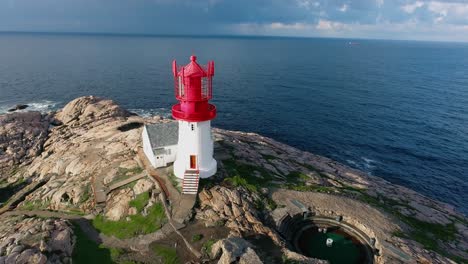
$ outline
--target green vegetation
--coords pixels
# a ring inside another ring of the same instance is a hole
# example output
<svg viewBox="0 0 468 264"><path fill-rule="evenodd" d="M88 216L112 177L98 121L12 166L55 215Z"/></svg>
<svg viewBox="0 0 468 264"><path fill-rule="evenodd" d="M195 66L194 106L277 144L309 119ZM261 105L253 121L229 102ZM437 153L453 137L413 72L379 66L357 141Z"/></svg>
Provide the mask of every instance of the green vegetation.
<svg viewBox="0 0 468 264"><path fill-rule="evenodd" d="M182 191L182 189L176 176L175 176L172 172L168 174L168 178L171 183L178 191L180 194Z"/></svg>
<svg viewBox="0 0 468 264"><path fill-rule="evenodd" d="M91 185L88 183L85 187L85 189L81 197L80 196L80 200L79 203L83 203L87 201L87 199L88 201L91 195Z"/></svg>
<svg viewBox="0 0 468 264"><path fill-rule="evenodd" d="M282 263L285 264L300 264L301 262L287 258L287 256L283 255L282 258Z"/></svg>
<svg viewBox="0 0 468 264"><path fill-rule="evenodd" d="M153 252L154 250L155 254L161 257L162 257L163 261L164 264L175 264L180 263L180 261L177 256L176 251L176 250L170 247L162 245L155 244L153 247Z"/></svg>
<svg viewBox="0 0 468 264"><path fill-rule="evenodd" d="M137 195L135 199L129 202L129 204L131 207L135 207L137 209L138 213L140 213L148 203L150 196L149 192L147 191Z"/></svg>
<svg viewBox="0 0 468 264"><path fill-rule="evenodd" d="M130 219L130 221L123 219L116 221L107 220L103 215L99 215L93 220L93 224L96 229L103 233L107 235L112 235L118 238L128 238L136 236L136 235L152 233L160 229L166 221L164 209L163 205L161 203L157 203L148 209L148 215L146 216L139 214L128 216ZM134 202L137 204L140 202ZM139 198L142 200L144 198Z"/></svg>
<svg viewBox="0 0 468 264"><path fill-rule="evenodd" d="M143 172L143 168L142 168L138 166L137 167L129 168L125 168L119 167L117 172L117 176L108 184L109 186L113 184L121 181L128 178L130 176L132 176L140 173Z"/></svg>
<svg viewBox="0 0 468 264"><path fill-rule="evenodd" d="M25 210L34 210L47 207L50 205L50 201L48 200L42 201L44 200L34 200L32 201L23 201L21 208Z"/></svg>
<svg viewBox="0 0 468 264"><path fill-rule="evenodd" d="M257 187L254 185L247 182L247 179L244 178L238 175L235 175L235 176L227 178L225 178L225 181L228 182L234 186L237 187L241 186L252 192L257 192Z"/></svg>
<svg viewBox="0 0 468 264"><path fill-rule="evenodd" d="M225 178L225 182L231 183L235 186L243 186L253 192L257 192L257 187L271 187L272 185L271 181L275 179L272 173L261 167L238 162L232 159L223 160L223 164L227 171L229 177ZM254 174L256 170L260 174L260 178Z"/></svg>
<svg viewBox="0 0 468 264"><path fill-rule="evenodd" d="M111 250L107 248L101 247L93 241L89 239L79 226L75 224L73 228L76 236L76 244L73 251L72 257L73 263L80 264L98 263L102 264L113 263Z"/></svg>
<svg viewBox="0 0 468 264"><path fill-rule="evenodd" d="M266 160L268 161L277 159L277 157L271 155L263 154L262 153L262 157Z"/></svg>
<svg viewBox="0 0 468 264"><path fill-rule="evenodd" d="M307 192L311 191L316 192L322 192L329 193L334 191L333 187L322 186L318 185L307 185L306 183L309 178L310 180L310 177L302 172L294 171L285 176L287 183L283 184L282 187L288 189L298 191Z"/></svg>
<svg viewBox="0 0 468 264"><path fill-rule="evenodd" d="M266 209L271 210L269 211L275 210L278 206L271 198L267 197L262 197L262 199L261 200L257 200L255 204L256 209L262 211Z"/></svg>
<svg viewBox="0 0 468 264"><path fill-rule="evenodd" d="M111 257L113 260L117 260L124 252L124 250L119 248L109 248Z"/></svg>
<svg viewBox="0 0 468 264"><path fill-rule="evenodd" d="M214 239L210 239L208 240L203 244L202 249L203 252L207 253L211 252L212 246L218 241Z"/></svg>
<svg viewBox="0 0 468 264"><path fill-rule="evenodd" d="M142 168L138 166L137 167L129 168L125 168L119 167L118 170L118 174L121 175L135 175L140 173L143 172L143 168Z"/></svg>
<svg viewBox="0 0 468 264"><path fill-rule="evenodd" d="M196 242L201 240L203 237L203 235L201 234L196 234L192 236L192 242Z"/></svg>
<svg viewBox="0 0 468 264"><path fill-rule="evenodd" d="M122 257L127 251L123 249L119 248L108 248L98 244L94 241L88 238L88 237L81 229L78 224L74 224L73 227L74 233L76 236L76 242L72 256L73 263L82 264L96 263L105 264L117 263L120 264L136 264L140 262L126 260Z"/></svg>
<svg viewBox="0 0 468 264"><path fill-rule="evenodd" d="M12 176L16 175L19 171L20 172L21 169L20 168L18 165L14 165L10 171L9 175L10 174Z"/></svg>
<svg viewBox="0 0 468 264"><path fill-rule="evenodd" d="M460 262L460 258L456 256L451 255L439 246L438 241L447 242L456 239L457 230L453 222L446 225L435 223L431 223L423 221L411 216L404 215L398 210L393 207L395 206L399 206L411 208L407 203L388 198L380 195L376 197L367 194L366 190L354 188L346 186L342 190L347 190L359 194L358 198L365 203L381 209L399 219L410 227L411 231L408 233L404 233L400 231L396 231L392 234L399 237L411 239L418 242L423 245L425 249L431 250L452 259Z"/></svg>
<svg viewBox="0 0 468 264"><path fill-rule="evenodd" d="M80 215L82 216L86 214L86 213L81 210L82 209L76 208L69 208L67 211L67 213L76 215Z"/></svg>

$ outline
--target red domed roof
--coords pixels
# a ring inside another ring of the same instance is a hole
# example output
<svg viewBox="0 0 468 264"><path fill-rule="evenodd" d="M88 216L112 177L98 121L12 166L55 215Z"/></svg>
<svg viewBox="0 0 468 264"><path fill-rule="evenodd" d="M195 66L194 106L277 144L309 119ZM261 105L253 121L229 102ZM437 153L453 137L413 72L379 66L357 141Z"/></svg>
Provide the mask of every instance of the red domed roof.
<svg viewBox="0 0 468 264"><path fill-rule="evenodd" d="M191 56L190 58L191 62L185 66L183 68L185 78L186 77L206 77L207 75L206 71L196 62L197 57L195 56Z"/></svg>

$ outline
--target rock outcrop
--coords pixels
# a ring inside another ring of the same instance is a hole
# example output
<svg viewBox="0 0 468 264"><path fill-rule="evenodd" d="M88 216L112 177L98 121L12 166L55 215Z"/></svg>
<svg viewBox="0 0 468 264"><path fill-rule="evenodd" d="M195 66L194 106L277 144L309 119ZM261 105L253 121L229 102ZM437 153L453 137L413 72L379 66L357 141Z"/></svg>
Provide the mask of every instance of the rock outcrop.
<svg viewBox="0 0 468 264"><path fill-rule="evenodd" d="M130 112L122 108L111 100L93 96L87 96L78 98L70 102L55 116L66 125L71 125L82 126L94 122L98 122L93 125L100 125L102 121L111 118L124 118L130 116Z"/></svg>
<svg viewBox="0 0 468 264"><path fill-rule="evenodd" d="M215 225L221 221L237 235L252 232L269 236L274 242L280 245L284 244L282 240L276 232L270 228L264 225L260 217L259 211L255 208L255 204L261 200L257 194L249 192L243 188L229 189L222 186L215 186L208 190L204 189L199 194L200 208L197 212L196 217L201 220L205 221L206 225Z"/></svg>
<svg viewBox="0 0 468 264"><path fill-rule="evenodd" d="M246 264L261 264L263 263L260 259L256 253L252 248L253 246L247 241L240 237L230 237L219 241L214 244L211 249L210 256L211 258L215 259L219 258L217 264L229 264L233 263Z"/></svg>
<svg viewBox="0 0 468 264"><path fill-rule="evenodd" d="M215 141L215 157L218 162L218 175L198 194L199 206L196 210L196 218L209 226L227 226L231 237L220 241L213 246L212 256L220 257L219 263L261 263L261 249L240 237L252 234L263 234L272 240L286 258L304 263L323 263L288 250L285 242L276 230L274 219L280 219L282 213L296 214L289 209L299 202L306 205L307 209L319 215L330 217L340 217L376 240L375 244L381 255L376 257L377 263L398 263L399 258L395 252L400 252L421 263L450 263L449 259L439 253L466 259L468 250L466 217L457 213L451 206L430 199L413 191L340 164L330 159L305 152L256 134L213 129ZM136 154L141 146L141 132L143 123L165 122L157 118L144 118L133 115L110 100L89 96L75 99L57 113L17 112L0 116L0 175L7 175L10 183L16 182L20 179L41 183L24 194L27 198L18 205L20 209L49 209L63 212L102 213L109 220L123 220L129 215L146 214L160 190L156 190L154 182L147 178L141 162ZM1 216L0 221L0 264L13 262L22 263L69 262L74 243L73 231L67 221L61 220ZM148 191L152 194L143 209L129 204L136 196ZM420 244L427 241L411 237L406 234L414 234L435 240L430 246L436 249ZM95 206L96 192L103 195L103 206ZM438 229L433 232L429 227Z"/></svg>
<svg viewBox="0 0 468 264"><path fill-rule="evenodd" d="M15 216L6 218L0 218L0 263L13 263L22 264L35 263L39 264L52 263L72 263L71 258L76 239L70 225L67 220L33 218Z"/></svg>
<svg viewBox="0 0 468 264"><path fill-rule="evenodd" d="M141 168L136 159L136 151L140 145L141 135L141 129L132 129L122 132L117 128L128 123L142 123L146 121L142 118L137 116L132 116L129 112L117 105L113 101L91 96L77 98L68 104L54 116L62 125L51 128L47 139L44 143L42 155L34 159L31 164L22 170L22 177L27 178L34 176L38 179L49 179L47 183L26 197L26 201L21 205L32 204L36 207L63 211L76 210L89 213L94 209L94 190L104 190L111 184L131 176L136 172L140 172ZM114 212L123 212L121 208L116 210L116 202L108 199L109 208ZM119 218L114 213L110 213L113 219Z"/></svg>
<svg viewBox="0 0 468 264"><path fill-rule="evenodd" d="M53 119L52 115L43 115L39 112L18 112L16 113L0 115L0 177L2 175L9 176L15 166L28 164L32 159L41 154L43 150L43 145L47 138L49 126ZM8 178L4 180L12 181Z"/></svg>

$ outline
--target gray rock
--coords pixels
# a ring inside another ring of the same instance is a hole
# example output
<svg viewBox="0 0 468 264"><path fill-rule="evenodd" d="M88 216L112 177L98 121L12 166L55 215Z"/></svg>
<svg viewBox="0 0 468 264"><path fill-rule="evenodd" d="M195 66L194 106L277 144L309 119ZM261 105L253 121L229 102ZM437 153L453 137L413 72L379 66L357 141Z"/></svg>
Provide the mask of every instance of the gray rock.
<svg viewBox="0 0 468 264"><path fill-rule="evenodd" d="M11 250L10 254L19 253L22 251L23 251L24 247L23 245L18 245L16 246Z"/></svg>
<svg viewBox="0 0 468 264"><path fill-rule="evenodd" d="M240 257L239 262L239 264L263 264L259 257L253 249L249 247L244 254Z"/></svg>

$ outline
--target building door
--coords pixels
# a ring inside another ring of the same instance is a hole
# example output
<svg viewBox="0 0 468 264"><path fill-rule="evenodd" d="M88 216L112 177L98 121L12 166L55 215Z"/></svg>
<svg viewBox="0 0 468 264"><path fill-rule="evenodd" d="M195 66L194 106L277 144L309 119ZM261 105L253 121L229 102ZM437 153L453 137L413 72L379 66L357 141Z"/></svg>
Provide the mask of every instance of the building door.
<svg viewBox="0 0 468 264"><path fill-rule="evenodd" d="M196 155L190 155L190 169L196 169L197 165L196 167Z"/></svg>

